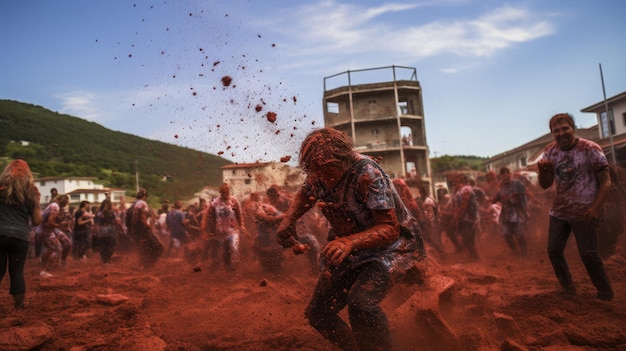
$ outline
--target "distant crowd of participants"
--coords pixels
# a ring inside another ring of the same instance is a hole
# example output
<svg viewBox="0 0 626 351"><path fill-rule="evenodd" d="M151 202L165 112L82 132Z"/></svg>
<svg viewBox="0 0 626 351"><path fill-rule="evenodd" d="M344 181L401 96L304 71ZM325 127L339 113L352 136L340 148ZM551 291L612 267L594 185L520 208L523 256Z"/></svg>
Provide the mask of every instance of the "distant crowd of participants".
<svg viewBox="0 0 626 351"><path fill-rule="evenodd" d="M42 213L43 221L41 225L32 228L29 258L38 260L41 264L40 276L50 278L54 276L50 271L67 266L69 257L76 262L85 262L94 256L104 264L113 264L114 255L123 255L136 252L140 255L138 265L146 269L153 267L162 257L181 258L197 270L223 268L235 271L243 257L255 257L264 272L278 275L282 273L284 250L277 242L275 233L291 202L291 197L274 185L267 189L264 196L260 193L252 193L241 204L230 192L230 187L224 183L220 188L220 196L212 199L199 198L197 202L184 206L182 201L166 202L158 209L151 209L145 201L148 196L147 190L140 189L133 204L129 207L123 198L115 207L108 194L97 207L86 201L81 201L77 209L69 205L69 196L60 195L53 189L50 202ZM317 258L320 248L318 239L326 229L325 221L318 212L313 211L298 222L300 241L308 246L307 255L313 273L317 270Z"/></svg>
<svg viewBox="0 0 626 351"><path fill-rule="evenodd" d="M411 178L405 180L396 178L393 182L405 204L418 220L422 228L422 235L426 244L443 260L449 256L449 250L459 260L467 262L479 260L479 251L476 245L482 243L482 248L498 249L500 243L505 244L509 255L525 258L529 253L529 243L533 242L538 243L546 240L549 218L548 214L555 194L555 188L544 190L532 180L528 173L513 174L508 167L502 167L497 172L489 170L479 184L462 172L452 172L447 175L447 183L450 188L437 188L437 202L429 193L427 183ZM600 223L598 249L601 258L607 258L614 254L620 237L624 230L622 197L614 194L605 200L603 219ZM614 189L622 189L624 176L621 174L613 185ZM419 195L413 200L409 186L419 188ZM613 168L611 172L619 172L618 168Z"/></svg>
<svg viewBox="0 0 626 351"><path fill-rule="evenodd" d="M83 261L97 252L102 263L111 264L114 254L127 254L134 250L139 252L139 264L146 269L152 268L162 256L181 258L197 270L222 268L235 271L243 258L254 257L263 272L279 275L283 273L284 249L277 244L276 231L291 203L291 194L284 189L272 184L264 193L252 192L240 203L231 193L229 185L225 183L220 187L220 196L208 200L203 198L185 207L180 200L162 205L158 210L150 209L145 201L149 194L141 188L134 204L129 209L123 199L115 206L108 196L98 207L82 200L77 210L68 206L69 198L65 195L51 194L53 199L43 212L43 223L32 230L32 249L28 257L40 259L42 277L53 277L49 270L56 266L65 267L69 256L78 261ZM449 188L437 189L437 200L430 195L428 183L415 178L394 178L393 184L406 206L419 221L425 243L439 259L444 260L453 255L462 260L471 261L479 260L477 240L504 241L512 255L524 257L528 254L529 234L538 236L545 232L551 194L540 190L527 175L514 175L504 166L498 173L491 171L486 174L484 182L478 184L461 172L448 174ZM328 223L318 210L308 212L297 224L298 241L306 245L306 256L313 275L318 271L317 256L329 230ZM604 244L603 256L610 256L612 245Z"/></svg>

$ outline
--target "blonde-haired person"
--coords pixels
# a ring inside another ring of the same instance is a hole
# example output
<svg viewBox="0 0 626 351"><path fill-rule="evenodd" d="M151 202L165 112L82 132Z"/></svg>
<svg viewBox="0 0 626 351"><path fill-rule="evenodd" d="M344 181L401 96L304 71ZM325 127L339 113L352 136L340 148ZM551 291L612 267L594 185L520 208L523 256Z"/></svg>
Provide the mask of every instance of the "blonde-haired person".
<svg viewBox="0 0 626 351"><path fill-rule="evenodd" d="M33 176L27 162L17 159L8 164L0 176L0 282L4 276L8 266L10 281L10 293L14 299L14 305L16 309L24 308L24 302L26 286L24 275L24 267L30 244L29 239L30 225L40 225L42 218L39 204L40 194L33 181Z"/></svg>

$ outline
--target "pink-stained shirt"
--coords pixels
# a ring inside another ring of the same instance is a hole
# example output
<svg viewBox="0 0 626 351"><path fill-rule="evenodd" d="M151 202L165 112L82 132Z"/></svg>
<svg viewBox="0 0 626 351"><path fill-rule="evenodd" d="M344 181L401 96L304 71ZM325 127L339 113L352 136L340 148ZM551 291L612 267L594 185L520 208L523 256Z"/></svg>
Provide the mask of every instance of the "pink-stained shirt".
<svg viewBox="0 0 626 351"><path fill-rule="evenodd" d="M424 212L426 216L429 221L434 221L436 217L437 213L437 204L434 199L430 196L428 196L423 200L423 204Z"/></svg>
<svg viewBox="0 0 626 351"><path fill-rule="evenodd" d="M148 205L144 200L138 199L135 203L135 209L145 211L149 210L148 209Z"/></svg>
<svg viewBox="0 0 626 351"><path fill-rule="evenodd" d="M220 196L212 201L208 214L214 222L214 228L210 228L214 235L221 238L232 235L239 234L240 228L241 212L240 205L237 199L232 197L225 201Z"/></svg>
<svg viewBox="0 0 626 351"><path fill-rule="evenodd" d="M576 144L572 149L565 151L561 150L556 143L552 143L545 148L543 158L551 162L554 167L554 180L556 184L556 195L549 215L560 219L576 221L580 220L593 202L597 195L598 187L596 172L608 166L607 159L599 145L589 140L579 138Z"/></svg>

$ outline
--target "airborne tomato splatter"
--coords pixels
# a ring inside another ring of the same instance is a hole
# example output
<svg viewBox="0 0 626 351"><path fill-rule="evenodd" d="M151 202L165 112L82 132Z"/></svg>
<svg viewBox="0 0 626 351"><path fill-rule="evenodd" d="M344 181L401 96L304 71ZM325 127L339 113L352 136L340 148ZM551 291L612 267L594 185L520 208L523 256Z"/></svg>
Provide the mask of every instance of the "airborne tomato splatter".
<svg viewBox="0 0 626 351"><path fill-rule="evenodd" d="M256 112L260 112L262 110L262 106L259 104L257 104L255 108Z"/></svg>
<svg viewBox="0 0 626 351"><path fill-rule="evenodd" d="M232 78L229 76L225 76L221 78L221 79L223 86L227 86L226 87L230 85L232 81Z"/></svg>
<svg viewBox="0 0 626 351"><path fill-rule="evenodd" d="M290 161L291 157L292 156L286 155L288 156L284 156L280 158L280 162L285 163Z"/></svg>
<svg viewBox="0 0 626 351"><path fill-rule="evenodd" d="M277 116L275 112L271 112L271 111L266 114L266 116L268 121L272 123L273 123L277 120L276 119Z"/></svg>

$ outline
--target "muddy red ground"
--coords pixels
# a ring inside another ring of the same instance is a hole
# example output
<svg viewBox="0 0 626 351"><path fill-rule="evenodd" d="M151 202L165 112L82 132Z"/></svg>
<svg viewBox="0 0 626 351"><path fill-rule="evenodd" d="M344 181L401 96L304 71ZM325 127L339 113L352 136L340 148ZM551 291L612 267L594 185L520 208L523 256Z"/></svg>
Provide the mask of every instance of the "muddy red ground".
<svg viewBox="0 0 626 351"><path fill-rule="evenodd" d="M8 276L0 284L5 297L0 300L0 333L35 326L50 327L54 332L39 350L98 350L335 350L306 323L303 313L316 279L309 273L305 259L285 251L287 269L280 276L264 275L253 257L246 256L237 272L211 271L205 264L198 273L178 256L163 258L154 270L146 272L136 267L137 257L131 253L117 254L113 264L103 266L93 254L86 263L70 259L68 267L52 271L54 278L41 278L35 259L27 263L27 308L16 313L8 293ZM401 349L432 350L444 347L463 350L626 350L626 259L623 247L605 262L617 296L611 303L595 299L595 292L578 258L573 240L569 245L567 253L574 278L578 285L578 296L569 296L560 292L545 252L545 238L533 237L529 258L512 257L500 238L482 237L479 245L481 260L470 264L453 255L446 260L438 260L433 253L429 267L429 282L422 286L396 286L383 304ZM415 327L406 323L415 313L405 302L412 297L419 304L427 305L434 301L431 312L418 312ZM130 299L124 303L112 307L97 301L98 294L122 294ZM439 296L435 292L442 276L453 285Z"/></svg>

